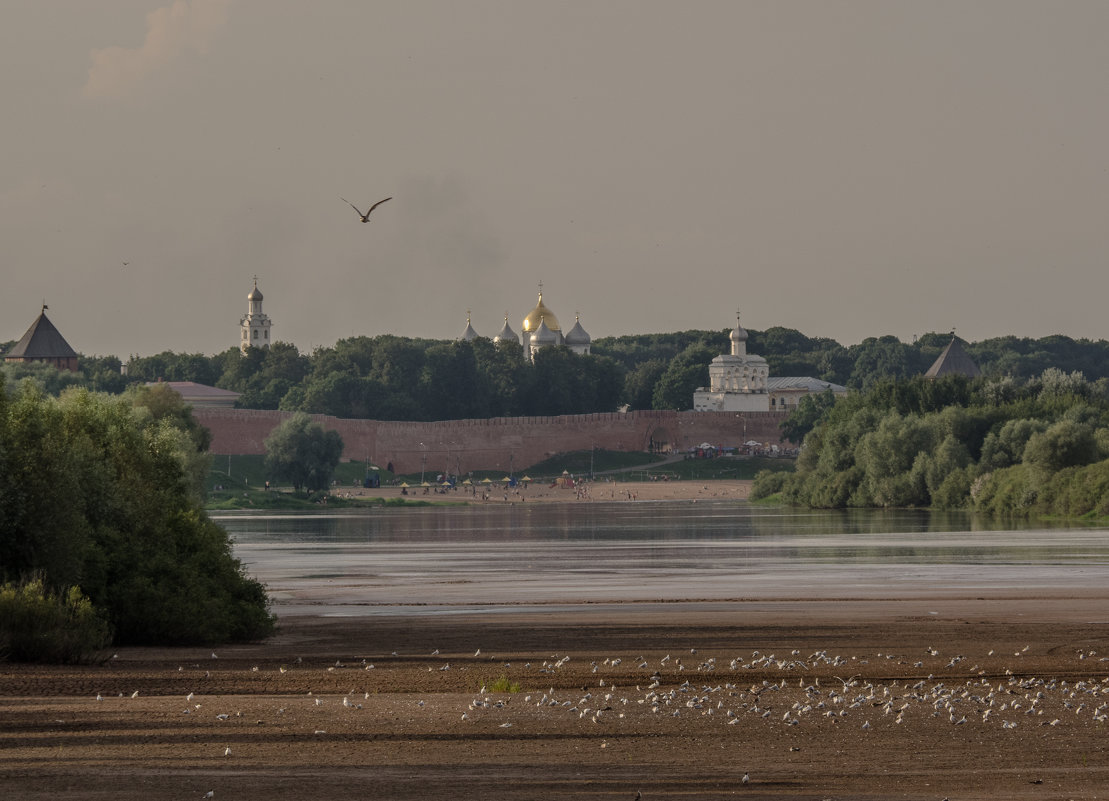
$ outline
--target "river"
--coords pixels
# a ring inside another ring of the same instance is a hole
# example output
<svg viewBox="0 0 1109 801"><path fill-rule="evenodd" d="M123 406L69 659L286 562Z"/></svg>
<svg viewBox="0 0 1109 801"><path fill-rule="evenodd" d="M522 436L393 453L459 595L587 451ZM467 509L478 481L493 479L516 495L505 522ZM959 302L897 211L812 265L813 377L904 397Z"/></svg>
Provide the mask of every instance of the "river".
<svg viewBox="0 0 1109 801"><path fill-rule="evenodd" d="M278 614L372 615L377 614L444 614L559 604L693 601L861 599L966 595L991 596L1099 591L1109 585L1109 531L1104 528L1034 526L997 530L965 514L894 511L825 512L765 508L732 501L704 502L537 504L531 506L387 508L336 514L228 514L214 516L232 535L235 553L249 573L267 585Z"/></svg>

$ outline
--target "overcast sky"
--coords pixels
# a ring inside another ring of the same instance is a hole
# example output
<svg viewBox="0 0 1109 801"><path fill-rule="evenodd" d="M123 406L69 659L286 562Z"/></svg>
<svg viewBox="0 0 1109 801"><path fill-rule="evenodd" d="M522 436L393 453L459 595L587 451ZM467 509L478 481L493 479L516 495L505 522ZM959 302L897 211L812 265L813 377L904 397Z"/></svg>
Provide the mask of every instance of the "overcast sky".
<svg viewBox="0 0 1109 801"><path fill-rule="evenodd" d="M576 312L592 337L730 326L739 307L746 328L785 326L852 344L868 336L952 330L972 341L999 335L1106 337L1109 287L1109 3L1005 0L795 2L723 0L7 0L0 12L0 87L4 156L0 161L0 244L3 260L0 341L20 338L46 300L50 317L75 349L86 354L216 353L239 343L238 326L255 273L276 338L308 351L356 334L457 338L470 310L477 333L492 337L508 315L517 333L542 281L545 301L568 331ZM364 226L340 195L362 208L391 195Z"/></svg>

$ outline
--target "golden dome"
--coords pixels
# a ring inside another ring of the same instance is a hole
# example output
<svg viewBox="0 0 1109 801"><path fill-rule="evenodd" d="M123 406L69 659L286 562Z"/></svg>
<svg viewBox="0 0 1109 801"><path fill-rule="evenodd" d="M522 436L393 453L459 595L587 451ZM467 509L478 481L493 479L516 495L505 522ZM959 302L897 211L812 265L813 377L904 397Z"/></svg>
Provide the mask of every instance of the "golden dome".
<svg viewBox="0 0 1109 801"><path fill-rule="evenodd" d="M540 290L538 301L536 306L524 319L522 324L523 332L526 334L533 332L538 328L541 321L545 322L548 329L555 332L560 332L561 330L557 317L544 305L542 297L542 292Z"/></svg>

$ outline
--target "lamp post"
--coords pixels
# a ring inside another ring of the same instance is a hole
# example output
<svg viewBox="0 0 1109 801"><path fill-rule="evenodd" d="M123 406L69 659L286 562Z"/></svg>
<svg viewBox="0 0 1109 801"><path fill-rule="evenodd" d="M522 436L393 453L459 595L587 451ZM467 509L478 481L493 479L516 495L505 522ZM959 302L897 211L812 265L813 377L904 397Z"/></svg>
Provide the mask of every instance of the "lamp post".
<svg viewBox="0 0 1109 801"><path fill-rule="evenodd" d="M425 481L426 461L427 456L426 451L426 447L424 443L420 442L419 444L421 448L422 453L421 462L421 484Z"/></svg>
<svg viewBox="0 0 1109 801"><path fill-rule="evenodd" d="M455 447L456 457L456 468L455 477L459 474L457 467L457 453L458 443L455 441L447 441L447 456L445 468L445 472L449 477L450 473L449 465L452 445Z"/></svg>

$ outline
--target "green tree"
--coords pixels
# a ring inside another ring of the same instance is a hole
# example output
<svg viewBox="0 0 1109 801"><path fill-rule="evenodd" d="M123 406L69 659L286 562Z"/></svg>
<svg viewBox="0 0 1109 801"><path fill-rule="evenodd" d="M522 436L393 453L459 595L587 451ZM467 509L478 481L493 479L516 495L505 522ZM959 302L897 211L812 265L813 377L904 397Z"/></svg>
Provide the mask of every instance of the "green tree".
<svg viewBox="0 0 1109 801"><path fill-rule="evenodd" d="M338 432L324 429L320 424L313 422L306 413L296 413L276 427L265 441L266 454L265 465L267 471L275 480L288 482L299 492L302 488L312 491L324 490L329 486L335 469L342 455L343 443Z"/></svg>
<svg viewBox="0 0 1109 801"><path fill-rule="evenodd" d="M653 395L655 388L668 366L667 361L660 358L654 358L641 363L627 373L624 379L623 400L631 409L652 409Z"/></svg>
<svg viewBox="0 0 1109 801"><path fill-rule="evenodd" d="M245 576L240 563L232 557L228 534L208 519L200 504L196 471L207 455L197 449L206 441L207 431L196 425L178 396L165 388L140 388L130 395L110 397L78 389L50 399L28 381L13 399L0 392L0 581L21 582L41 575L49 592L66 596L75 585L113 626L117 643L193 643L264 637L273 627L263 586Z"/></svg>
<svg viewBox="0 0 1109 801"><path fill-rule="evenodd" d="M797 406L787 419L780 426L783 434L787 440L795 444L800 444L804 438L826 415L829 410L835 405L836 397L830 388L820 393L804 395L800 400Z"/></svg>
<svg viewBox="0 0 1109 801"><path fill-rule="evenodd" d="M78 362L79 370L86 378L85 386L95 391L107 392L115 394L123 391L129 382L129 377L122 374L122 365L120 359L114 356L106 357L89 357L81 355Z"/></svg>
<svg viewBox="0 0 1109 801"><path fill-rule="evenodd" d="M422 403L422 420L439 420L488 417L488 385L483 376L479 373L473 347L467 342L452 342L432 346L426 350L423 369L419 384L418 396Z"/></svg>
<svg viewBox="0 0 1109 801"><path fill-rule="evenodd" d="M1042 420L1022 419L1006 420L998 429L988 434L983 445L979 465L983 473L1008 467L1021 463L1026 445L1033 435L1045 430L1048 424Z"/></svg>
<svg viewBox="0 0 1109 801"><path fill-rule="evenodd" d="M877 338L868 338L858 345L851 347L849 351L854 360L854 367L848 381L848 385L854 388L866 390L879 381L886 379L900 379L921 373L927 368L922 366L919 351L912 346L903 343L894 336L887 335Z"/></svg>
<svg viewBox="0 0 1109 801"><path fill-rule="evenodd" d="M3 383L9 392L15 392L25 379L30 379L48 395L57 396L67 389L73 387L84 386L87 382L83 373L61 370L50 364L43 362L0 362L0 373L3 377Z"/></svg>
<svg viewBox="0 0 1109 801"><path fill-rule="evenodd" d="M471 343L474 353L478 372L482 375L488 394L489 414L494 417L517 416L522 414L523 398L526 394L527 366L524 360L522 348L514 342L494 343L489 339L479 338Z"/></svg>
<svg viewBox="0 0 1109 801"><path fill-rule="evenodd" d="M170 351L166 351L153 356L133 358L128 363L128 377L133 381L153 382L158 381L190 381L213 386L220 376L221 360L217 357L209 357L202 354L178 354Z"/></svg>
<svg viewBox="0 0 1109 801"><path fill-rule="evenodd" d="M1067 467L1085 465L1097 460L1099 456L1099 450L1094 430L1088 425L1070 420L1060 420L1043 431L1034 434L1029 438L1022 455L1023 463L1042 474L1053 474Z"/></svg>
<svg viewBox="0 0 1109 801"><path fill-rule="evenodd" d="M297 348L289 343L278 341L263 351L261 363L256 371L242 382L239 390L242 394L237 405L244 408L278 409L284 397L292 388L301 384L310 370L310 362L308 358L300 354Z"/></svg>
<svg viewBox="0 0 1109 801"><path fill-rule="evenodd" d="M673 360L657 382L652 399L653 408L660 409L687 410L693 407L693 392L700 387L707 386L709 382L708 365L719 352L705 345L695 344L689 346Z"/></svg>

